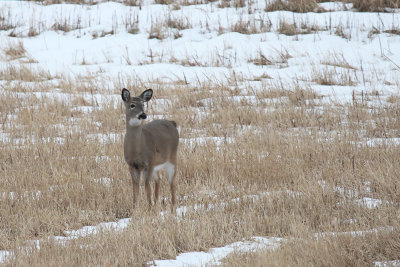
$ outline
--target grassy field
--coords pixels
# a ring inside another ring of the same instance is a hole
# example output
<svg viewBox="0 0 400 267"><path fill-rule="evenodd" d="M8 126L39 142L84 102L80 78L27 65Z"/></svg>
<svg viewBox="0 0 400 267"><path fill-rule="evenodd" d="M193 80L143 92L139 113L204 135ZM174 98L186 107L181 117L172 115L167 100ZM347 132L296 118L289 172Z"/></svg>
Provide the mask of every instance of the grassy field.
<svg viewBox="0 0 400 267"><path fill-rule="evenodd" d="M261 82L261 88L251 87L249 79L234 72L224 78L195 82L132 79L128 76L114 77L70 74L54 74L33 64L34 60L21 42L11 42L0 51L5 64L1 70L0 109L0 250L14 251L5 263L11 266L126 266L151 264L152 260L170 258L187 251L200 251L256 236L279 237L285 239L278 249L232 254L223 260L225 266L368 266L377 261L399 260L400 172L400 95L395 92L382 95L382 83L367 90L354 90L350 101L336 100L314 89L312 85L349 87L365 83L365 79L353 74L361 68L352 65L340 54L329 55L308 76L289 83L270 78L267 74L251 78ZM123 140L125 129L125 113L121 98L121 84L137 94L149 86L156 92L146 108L151 119L161 117L175 120L181 128L177 175L178 207L186 207L183 214L171 214L169 186L165 174L162 179L160 203L148 208L142 185L138 208L132 208L132 184L123 155ZM66 231L131 217L129 227L118 230L108 230L58 243L54 236L68 236ZM277 51L275 58L267 58L261 52L249 59L249 64L285 68L291 51ZM268 12L280 8L296 12L315 11L318 1L278 1L268 6ZM373 10L366 10L365 1L354 0L354 8L366 11L398 7L398 2L377 0ZM171 64L202 67L202 63L190 57ZM281 24L276 34L292 35L290 24ZM219 1L232 7L249 5L251 1ZM300 29L297 24L293 36L301 34ZM166 3L180 7L184 2ZM128 51L124 63L130 65ZM205 63L215 66L223 61ZM390 85L399 89L399 83Z"/></svg>

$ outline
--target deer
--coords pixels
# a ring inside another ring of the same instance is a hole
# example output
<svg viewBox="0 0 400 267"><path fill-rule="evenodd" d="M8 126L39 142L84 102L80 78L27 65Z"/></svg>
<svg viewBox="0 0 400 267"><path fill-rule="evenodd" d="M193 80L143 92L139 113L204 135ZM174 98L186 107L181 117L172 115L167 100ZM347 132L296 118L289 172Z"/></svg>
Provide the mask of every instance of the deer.
<svg viewBox="0 0 400 267"><path fill-rule="evenodd" d="M126 113L126 133L124 139L124 156L125 160L128 165L133 185L133 206L136 207L139 193L139 185L141 176L143 176L145 183L145 188L148 202L150 208L152 204L151 188L150 183L153 177L155 181L155 187L154 191L155 203L158 203L160 184L159 170L165 169L167 174L170 187L172 204L171 209L173 212L176 201L175 192L175 184L176 164L179 140L179 134L176 122L174 121L162 119L158 120L154 120L145 124L144 120L148 117L144 111L144 104L152 98L153 94L153 89L148 89L142 92L139 96L131 97L130 91L123 87L121 94Z"/></svg>

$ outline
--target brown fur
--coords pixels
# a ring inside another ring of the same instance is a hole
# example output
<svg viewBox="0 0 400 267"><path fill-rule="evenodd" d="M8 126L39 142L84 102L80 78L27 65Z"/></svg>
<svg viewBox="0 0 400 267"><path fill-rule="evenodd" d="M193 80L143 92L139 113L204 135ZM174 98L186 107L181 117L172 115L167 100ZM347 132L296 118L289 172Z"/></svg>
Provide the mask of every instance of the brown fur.
<svg viewBox="0 0 400 267"><path fill-rule="evenodd" d="M124 141L124 156L129 168L133 183L134 203L136 205L139 192L139 187L140 175L144 176L147 199L150 205L152 204L150 182L153 175L154 167L169 162L174 166L172 175L169 178L171 193L172 209L175 204L175 187L174 180L176 171L176 162L179 139L179 134L176 126L176 122L167 120L156 120L143 125L143 121L138 119L142 116L146 117L144 111L143 104L152 98L152 89L145 90L139 97L130 97L129 90L123 89L122 94L122 98L125 104L126 110L126 133ZM159 190L159 179L156 179L155 190L155 202L158 202ZM135 121L134 125L129 124L131 119Z"/></svg>

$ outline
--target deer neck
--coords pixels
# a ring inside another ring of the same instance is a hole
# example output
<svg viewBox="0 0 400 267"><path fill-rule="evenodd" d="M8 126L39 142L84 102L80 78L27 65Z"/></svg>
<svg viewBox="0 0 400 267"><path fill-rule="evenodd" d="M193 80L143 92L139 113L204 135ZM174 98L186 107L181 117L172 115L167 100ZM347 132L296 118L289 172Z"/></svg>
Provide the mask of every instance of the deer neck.
<svg viewBox="0 0 400 267"><path fill-rule="evenodd" d="M127 135L128 135L135 140L139 141L142 135L142 127L141 120L139 123L135 122L133 124L132 119L128 119L126 123L126 131Z"/></svg>
<svg viewBox="0 0 400 267"><path fill-rule="evenodd" d="M142 141L143 135L142 131L142 127L141 120L139 124L137 121L133 122L132 123L132 119L127 119L126 124L126 135L125 142L126 142L125 146L131 150L135 151L139 151Z"/></svg>

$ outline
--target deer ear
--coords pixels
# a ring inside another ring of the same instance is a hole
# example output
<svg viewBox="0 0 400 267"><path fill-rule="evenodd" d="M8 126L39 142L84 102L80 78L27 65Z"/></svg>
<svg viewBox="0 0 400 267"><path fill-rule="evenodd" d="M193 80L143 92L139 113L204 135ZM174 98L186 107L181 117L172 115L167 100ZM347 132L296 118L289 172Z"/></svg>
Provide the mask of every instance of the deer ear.
<svg viewBox="0 0 400 267"><path fill-rule="evenodd" d="M146 102L150 100L152 98L153 94L153 90L152 89L148 89L143 92L142 93L139 97L141 98Z"/></svg>
<svg viewBox="0 0 400 267"><path fill-rule="evenodd" d="M125 102L129 100L130 98L130 94L129 90L128 90L124 88L122 90L121 96L123 101Z"/></svg>

